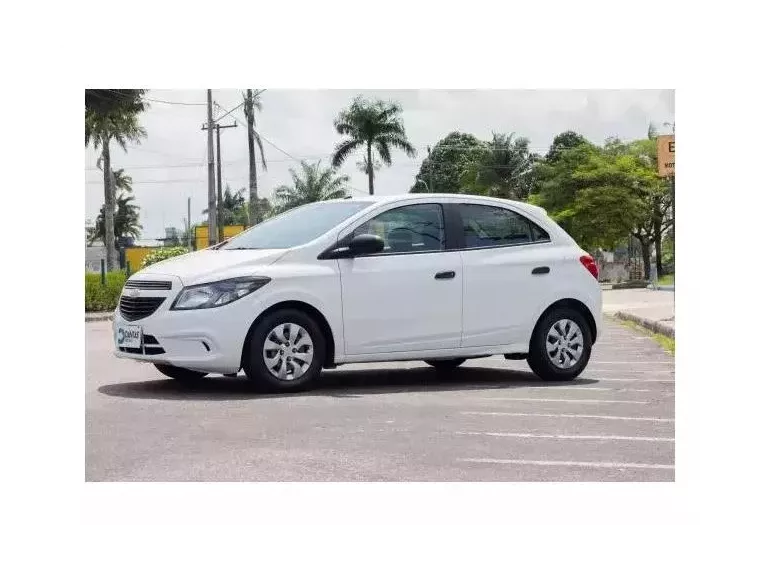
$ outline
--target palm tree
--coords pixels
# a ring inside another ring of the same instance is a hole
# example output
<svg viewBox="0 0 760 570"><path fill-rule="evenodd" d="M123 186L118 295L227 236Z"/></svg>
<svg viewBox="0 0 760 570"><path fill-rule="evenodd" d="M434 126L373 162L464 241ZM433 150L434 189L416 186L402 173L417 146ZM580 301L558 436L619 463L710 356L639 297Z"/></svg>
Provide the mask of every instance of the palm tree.
<svg viewBox="0 0 760 570"><path fill-rule="evenodd" d="M246 189L241 187L238 191L233 192L229 184L227 184L223 194L222 200L217 207L222 221L222 226L239 224L244 226L247 221L246 203L244 194ZM208 209L204 209L202 213L208 215Z"/></svg>
<svg viewBox="0 0 760 570"><path fill-rule="evenodd" d="M402 149L410 158L415 156L415 149L407 139L401 115L402 107L395 103L376 100L371 102L357 96L348 108L341 111L334 123L337 134L349 136L336 146L332 160L333 168L339 168L351 153L360 147L366 147L366 158L362 165L368 175L370 195L374 194L374 175L375 165L372 154L374 148L382 161L388 166L392 165L391 152L392 147Z"/></svg>
<svg viewBox="0 0 760 570"><path fill-rule="evenodd" d="M258 90L255 92L251 89L247 89L244 98L244 110L247 126L249 161L249 194L248 215L249 225L254 225L258 223L262 220L261 209L257 191L257 183L256 160L255 145L259 146L262 166L266 172L267 168L261 138L255 129L255 110L261 111L262 107L260 96L263 90Z"/></svg>
<svg viewBox="0 0 760 570"><path fill-rule="evenodd" d="M109 271L116 268L116 252L114 219L115 209L115 189L112 178L110 151L110 144L113 140L126 152L127 142L138 143L147 134L144 128L139 125L138 114L146 108L141 99L142 90L132 90L139 92L131 98L122 100L117 98L113 104L85 108L85 145L92 143L94 150L102 150L98 162L103 169L105 202L104 209L104 245L106 245L106 260Z"/></svg>
<svg viewBox="0 0 760 570"><path fill-rule="evenodd" d="M508 135L494 133L492 140L486 144L484 150L476 156L462 177L462 183L466 190L473 193L518 200L524 200L531 192L535 182L534 167L539 158L537 154L530 152L528 139L524 137L514 137L514 132Z"/></svg>
<svg viewBox="0 0 760 570"><path fill-rule="evenodd" d="M321 168L320 162L309 164L304 161L301 164L302 173L296 173L293 169L289 169L293 182L292 186L282 185L274 190L274 213L281 213L292 208L313 202L335 199L348 198L348 189L347 184L349 177L345 175L338 176L333 168Z"/></svg>
<svg viewBox="0 0 760 570"><path fill-rule="evenodd" d="M124 168L112 171L113 175L112 180L115 190L132 194L132 177L125 174Z"/></svg>
<svg viewBox="0 0 760 570"><path fill-rule="evenodd" d="M127 237L138 238L141 234L142 227L139 222L139 206L133 204L134 196L128 194L122 190L116 200L116 209L114 217L114 234L113 245L115 249L116 241ZM91 231L89 237L89 244L92 245L97 239L101 239L106 246L105 215L105 205L102 205L94 226Z"/></svg>

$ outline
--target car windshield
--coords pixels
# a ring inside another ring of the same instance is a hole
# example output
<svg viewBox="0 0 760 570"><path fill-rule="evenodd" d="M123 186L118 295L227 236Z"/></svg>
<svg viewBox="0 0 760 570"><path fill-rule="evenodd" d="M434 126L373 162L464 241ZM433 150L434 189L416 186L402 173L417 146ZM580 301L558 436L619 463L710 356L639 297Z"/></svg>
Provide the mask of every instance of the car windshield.
<svg viewBox="0 0 760 570"><path fill-rule="evenodd" d="M372 202L356 201L342 201L336 200L308 204L288 211L276 217L259 224L252 228L228 240L220 249L284 249L302 245L315 239L358 212L369 206Z"/></svg>

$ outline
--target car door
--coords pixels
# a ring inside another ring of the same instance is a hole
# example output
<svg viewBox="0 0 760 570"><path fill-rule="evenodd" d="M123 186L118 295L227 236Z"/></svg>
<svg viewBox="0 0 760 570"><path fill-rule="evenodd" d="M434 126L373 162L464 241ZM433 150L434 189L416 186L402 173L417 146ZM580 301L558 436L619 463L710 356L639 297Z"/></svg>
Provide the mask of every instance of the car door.
<svg viewBox="0 0 760 570"><path fill-rule="evenodd" d="M462 291L461 256L458 251L447 250L443 206L438 203L423 203L391 207L343 235L378 234L385 242L385 250L380 253L339 260L341 279L345 348L347 355L372 354L431 350L459 347L461 342Z"/></svg>
<svg viewBox="0 0 760 570"><path fill-rule="evenodd" d="M463 347L503 345L528 342L532 331L534 314L537 307L551 297L552 280L551 269L553 264L549 234L527 218L508 208L493 205L460 203L455 206L462 229L461 239L463 271Z"/></svg>

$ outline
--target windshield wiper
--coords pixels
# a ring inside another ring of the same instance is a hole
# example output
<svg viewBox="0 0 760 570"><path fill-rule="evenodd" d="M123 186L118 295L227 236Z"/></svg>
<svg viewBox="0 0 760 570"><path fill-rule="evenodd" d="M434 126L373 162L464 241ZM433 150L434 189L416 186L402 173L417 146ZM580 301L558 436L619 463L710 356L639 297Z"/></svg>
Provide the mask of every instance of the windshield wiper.
<svg viewBox="0 0 760 570"><path fill-rule="evenodd" d="M251 247L226 247L222 249L231 250L254 250L261 249L263 248Z"/></svg>

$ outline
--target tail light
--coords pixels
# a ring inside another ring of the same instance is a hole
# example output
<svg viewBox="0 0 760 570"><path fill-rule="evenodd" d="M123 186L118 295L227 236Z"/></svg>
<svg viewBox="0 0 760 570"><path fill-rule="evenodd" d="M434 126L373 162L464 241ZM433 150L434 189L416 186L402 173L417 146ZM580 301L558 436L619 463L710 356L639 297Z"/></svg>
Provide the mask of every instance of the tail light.
<svg viewBox="0 0 760 570"><path fill-rule="evenodd" d="M580 257L580 261L587 270L591 273L594 278L598 280L599 271L597 266L593 257L589 255L584 255Z"/></svg>

